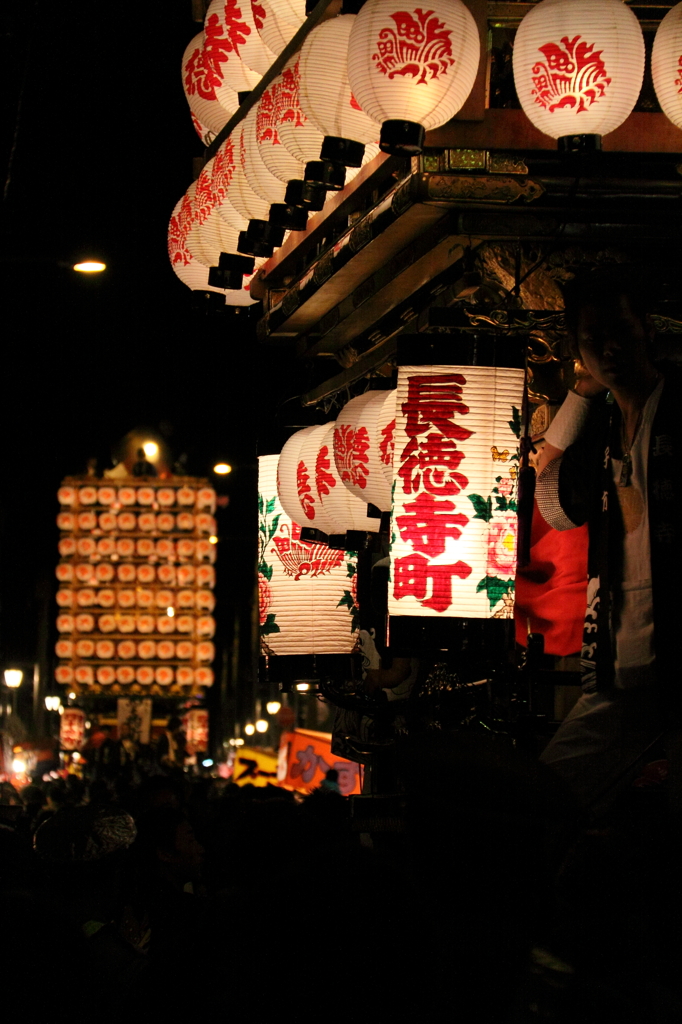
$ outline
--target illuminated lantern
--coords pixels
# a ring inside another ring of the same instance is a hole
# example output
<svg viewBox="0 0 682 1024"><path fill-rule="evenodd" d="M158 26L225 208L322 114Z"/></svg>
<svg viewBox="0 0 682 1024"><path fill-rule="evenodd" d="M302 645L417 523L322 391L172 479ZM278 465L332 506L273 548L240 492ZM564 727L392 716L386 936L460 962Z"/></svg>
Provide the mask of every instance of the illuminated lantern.
<svg viewBox="0 0 682 1024"><path fill-rule="evenodd" d="M191 111L201 124L218 134L239 106L238 92L228 85L223 76L220 62L216 62L210 44L208 50L204 49L204 32L193 38L184 52L182 63L182 80L184 92Z"/></svg>
<svg viewBox="0 0 682 1024"><path fill-rule="evenodd" d="M275 246L281 245L284 238L284 229L269 224L270 203L255 192L247 178L246 170L248 157L245 133L246 119L237 126L232 136L235 153L235 165L227 191L227 199L237 212L249 222L247 230L240 234L238 251L250 255L268 257L272 255Z"/></svg>
<svg viewBox="0 0 682 1024"><path fill-rule="evenodd" d="M381 124L381 150L391 153L409 154L422 152L425 132L446 123L460 110L471 92L477 73L480 55L480 41L475 19L461 0L437 0L423 8L380 0L367 0L357 16L351 30L348 46L348 81L356 101L368 116Z"/></svg>
<svg viewBox="0 0 682 1024"><path fill-rule="evenodd" d="M297 525L311 526L309 511L305 509L301 499L313 492L310 486L310 474L305 467L301 457L302 449L307 438L319 429L315 427L307 427L294 433L284 446L280 454L277 467L277 483L278 499L286 515ZM306 505L311 504L307 500Z"/></svg>
<svg viewBox="0 0 682 1024"><path fill-rule="evenodd" d="M211 145L215 138L217 133L214 132L200 121L194 113L190 110L190 114L193 126L203 145L207 147Z"/></svg>
<svg viewBox="0 0 682 1024"><path fill-rule="evenodd" d="M396 410L393 507L389 614L397 616L454 616L471 618L512 617L516 561L518 448L524 373L521 369L443 366L403 366L399 370Z"/></svg>
<svg viewBox="0 0 682 1024"><path fill-rule="evenodd" d="M69 751L76 751L81 749L85 739L85 712L78 708L66 707L60 718L60 745L62 749Z"/></svg>
<svg viewBox="0 0 682 1024"><path fill-rule="evenodd" d="M516 91L524 112L540 131L560 141L561 149L572 150L600 147L600 137L614 130L627 118L636 103L642 84L645 61L645 48L642 32L635 14L620 0L543 0L524 17L516 34L513 55L513 68Z"/></svg>
<svg viewBox="0 0 682 1024"><path fill-rule="evenodd" d="M384 400L377 417L377 430L378 436L377 440L382 468L386 482L391 490L393 485L393 462L396 404L396 390L384 392Z"/></svg>
<svg viewBox="0 0 682 1024"><path fill-rule="evenodd" d="M678 128L682 128L682 3L678 3L666 15L661 22L654 40L651 63L652 76L658 100L664 113Z"/></svg>
<svg viewBox="0 0 682 1024"><path fill-rule="evenodd" d="M194 753L202 753L208 751L209 735L209 715L207 710L202 708L192 708L184 717L183 721L187 743L190 750Z"/></svg>
<svg viewBox="0 0 682 1024"><path fill-rule="evenodd" d="M194 669L194 680L197 687L205 687L207 688L213 685L214 679L214 674L212 669L204 666Z"/></svg>
<svg viewBox="0 0 682 1024"><path fill-rule="evenodd" d="M352 652L355 641L355 619L358 611L351 597L351 586L356 566L355 557L339 550L332 550L325 543L302 543L299 528L285 512L279 501L277 490L278 455L259 457L259 554L258 559L259 615L262 652L268 654L343 654Z"/></svg>
<svg viewBox="0 0 682 1024"><path fill-rule="evenodd" d="M306 19L305 0L253 0L252 9L256 18L256 25L261 38L268 49L278 56Z"/></svg>
<svg viewBox="0 0 682 1024"><path fill-rule="evenodd" d="M296 124L298 112L294 105L297 95L296 87L290 61L281 74L274 79L263 93L255 109L254 136L261 158L267 169L281 182L285 183L291 179L303 177L304 169L303 163L294 157L283 144L279 134L282 124Z"/></svg>
<svg viewBox="0 0 682 1024"><path fill-rule="evenodd" d="M204 22L204 32L203 59L230 87L238 92L252 89L263 76L250 69L241 58L240 51L251 35L256 36L249 0L212 0L207 10Z"/></svg>
<svg viewBox="0 0 682 1024"><path fill-rule="evenodd" d="M335 458L335 422L326 425L326 430L316 454L314 468L315 492L324 514L336 523L337 529L333 532L351 535L356 532L378 532L380 528L380 518L370 518L367 514L367 498L359 498L344 485L339 474ZM357 539L348 536L349 545L355 546Z"/></svg>
<svg viewBox="0 0 682 1024"><path fill-rule="evenodd" d="M244 120L242 136L245 147L246 157L244 167L248 182L255 192L269 203L268 220L272 223L275 215L277 226L294 230L304 230L307 223L307 211L302 207L286 204L285 199L287 189L283 181L268 170L261 153L261 143L257 130L259 105L251 109ZM297 170L293 171L302 180L304 169L302 165L298 165L285 151L286 161ZM271 148L269 141L269 132L264 129L262 144L263 148Z"/></svg>
<svg viewBox="0 0 682 1024"><path fill-rule="evenodd" d="M361 166L365 143L377 143L381 126L365 113L353 96L348 78L349 38L357 16L349 14L330 19L317 26L307 37L301 50L299 66L300 74L299 94L301 108L325 137L320 154L324 159L355 167Z"/></svg>

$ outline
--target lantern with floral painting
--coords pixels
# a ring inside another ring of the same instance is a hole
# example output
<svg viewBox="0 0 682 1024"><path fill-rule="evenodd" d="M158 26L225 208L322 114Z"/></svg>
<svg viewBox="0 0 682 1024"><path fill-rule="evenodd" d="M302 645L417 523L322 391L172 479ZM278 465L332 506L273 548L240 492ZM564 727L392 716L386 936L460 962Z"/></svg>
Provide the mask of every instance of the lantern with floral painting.
<svg viewBox="0 0 682 1024"><path fill-rule="evenodd" d="M627 118L636 103L642 84L645 61L644 39L637 17L622 0L543 0L526 14L515 36L513 56L514 81L520 103L527 116L540 131L558 140L561 148L568 151L601 148L601 136L611 132Z"/></svg>
<svg viewBox="0 0 682 1024"><path fill-rule="evenodd" d="M657 97L663 111L672 123L682 129L682 3L678 3L665 16L661 22L654 40L651 62L652 77Z"/></svg>
<svg viewBox="0 0 682 1024"><path fill-rule="evenodd" d="M512 617L516 560L518 451L524 374L521 369L444 366L402 366L399 371L396 408L393 509L389 614L396 616L429 616L479 618Z"/></svg>
<svg viewBox="0 0 682 1024"><path fill-rule="evenodd" d="M191 111L200 123L215 133L219 133L239 106L237 91L228 85L223 78L219 63L216 67L210 51L204 51L204 32L194 37L186 49L182 61L182 80L184 92Z"/></svg>
<svg viewBox="0 0 682 1024"><path fill-rule="evenodd" d="M259 543L258 572L261 649L264 654L291 655L314 654L348 654L355 645L358 611L351 592L356 569L356 556L341 550L331 550L327 544L302 540L300 526L292 521L279 502L277 486L279 456L259 457L258 531Z"/></svg>
<svg viewBox="0 0 682 1024"><path fill-rule="evenodd" d="M421 152L425 132L446 123L460 110L470 93L476 77L480 55L480 41L477 26L471 13L461 0L438 0L422 8L379 0L367 0L356 17L348 41L348 81L355 100L369 117L382 125L380 145L384 152L410 155Z"/></svg>

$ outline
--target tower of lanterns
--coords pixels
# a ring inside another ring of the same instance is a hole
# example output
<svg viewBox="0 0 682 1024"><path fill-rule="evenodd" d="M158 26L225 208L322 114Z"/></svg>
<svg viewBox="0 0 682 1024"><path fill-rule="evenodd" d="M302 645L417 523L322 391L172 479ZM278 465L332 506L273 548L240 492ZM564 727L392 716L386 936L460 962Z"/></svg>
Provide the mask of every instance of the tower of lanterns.
<svg viewBox="0 0 682 1024"><path fill-rule="evenodd" d="M174 478L172 482L154 479L141 482L95 481L90 477L66 477L58 491L59 562L56 567L58 616L55 679L76 693L124 695L130 694L184 696L195 694L213 684L215 583L216 533L215 510L216 494L203 478Z"/></svg>

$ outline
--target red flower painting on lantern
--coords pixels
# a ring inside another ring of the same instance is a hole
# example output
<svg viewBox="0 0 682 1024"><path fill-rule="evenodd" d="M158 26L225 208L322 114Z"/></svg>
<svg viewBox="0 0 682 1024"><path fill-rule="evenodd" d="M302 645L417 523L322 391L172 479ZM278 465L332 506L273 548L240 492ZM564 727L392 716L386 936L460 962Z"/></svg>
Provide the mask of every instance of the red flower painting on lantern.
<svg viewBox="0 0 682 1024"><path fill-rule="evenodd" d="M510 576L514 574L516 566L516 551L518 526L517 517L514 512L513 514L507 514L500 519L490 523L488 542L488 548L487 571L488 575L502 575Z"/></svg>
<svg viewBox="0 0 682 1024"><path fill-rule="evenodd" d="M439 20L433 11L416 8L414 12L400 11L390 15L396 27L384 27L379 34L376 52L372 54L377 70L391 79L397 75L415 78L417 84L424 84L446 73L455 62L452 52L451 30L445 28L445 23Z"/></svg>
<svg viewBox="0 0 682 1024"><path fill-rule="evenodd" d="M261 627L267 622L268 612L272 598L271 589L268 581L264 575L259 572L258 577L259 616L259 623Z"/></svg>
<svg viewBox="0 0 682 1024"><path fill-rule="evenodd" d="M533 67L533 95L536 102L551 112L565 107L576 108L576 113L583 112L603 96L611 82L602 59L602 51L594 51L594 45L586 42L577 34L573 39L563 36L560 45L551 42L538 48L545 58Z"/></svg>

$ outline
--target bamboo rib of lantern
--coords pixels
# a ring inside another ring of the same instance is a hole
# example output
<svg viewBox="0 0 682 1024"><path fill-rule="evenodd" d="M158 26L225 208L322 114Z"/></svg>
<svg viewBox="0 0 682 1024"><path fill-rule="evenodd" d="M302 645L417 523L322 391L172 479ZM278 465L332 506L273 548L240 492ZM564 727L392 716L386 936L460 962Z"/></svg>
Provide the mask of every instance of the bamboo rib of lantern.
<svg viewBox="0 0 682 1024"><path fill-rule="evenodd" d="M283 69L288 61L301 47L308 34L326 17L333 17L340 13L342 0L319 0L314 9L254 88L205 151L205 163L209 161L217 152L222 144L236 127L259 101L267 88Z"/></svg>

